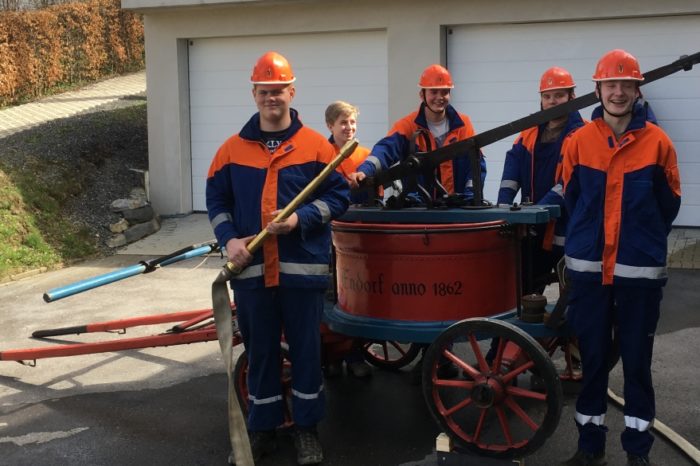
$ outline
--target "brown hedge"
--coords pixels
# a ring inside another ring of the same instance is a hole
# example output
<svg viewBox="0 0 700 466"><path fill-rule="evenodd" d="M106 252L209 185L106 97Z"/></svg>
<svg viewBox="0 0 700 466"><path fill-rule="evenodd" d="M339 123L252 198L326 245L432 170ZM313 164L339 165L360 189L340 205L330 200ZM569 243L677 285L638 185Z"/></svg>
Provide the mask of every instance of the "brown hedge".
<svg viewBox="0 0 700 466"><path fill-rule="evenodd" d="M144 60L143 24L140 16L120 9L120 0L90 0L85 2L60 4L39 10L15 12L0 12L0 105L7 105L44 95L53 88L71 85L143 68Z"/></svg>

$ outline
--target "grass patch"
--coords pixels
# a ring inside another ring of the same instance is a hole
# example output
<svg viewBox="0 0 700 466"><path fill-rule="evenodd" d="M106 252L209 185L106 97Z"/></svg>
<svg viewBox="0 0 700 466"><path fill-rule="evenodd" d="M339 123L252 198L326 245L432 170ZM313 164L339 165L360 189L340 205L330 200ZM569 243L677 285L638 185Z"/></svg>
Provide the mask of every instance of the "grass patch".
<svg viewBox="0 0 700 466"><path fill-rule="evenodd" d="M38 226L39 223L33 208L23 199L21 182L18 184L12 181L4 170L0 169L0 222L0 279L25 270L55 264L61 260L57 250L46 241Z"/></svg>
<svg viewBox="0 0 700 466"><path fill-rule="evenodd" d="M90 216L76 218L75 207L69 209L69 203L79 198L96 198L95 189L105 190L106 179L116 179L116 174L106 169L117 165L122 172L134 166L134 152L141 158L147 157L141 135L136 141L134 134L145 134L145 101L130 106L67 119L22 132L3 139L0 151L0 283L18 273L42 267L53 269L79 260L103 255L105 248L103 242L108 234L108 222L89 222ZM85 215L85 209L109 212L109 203L120 195L94 206L88 205L78 210ZM99 229L107 230L107 234L95 235Z"/></svg>
<svg viewBox="0 0 700 466"><path fill-rule="evenodd" d="M96 253L94 242L84 230L73 225L61 217L60 199L64 197L60 186L48 186L35 177L14 173L7 174L5 168L0 168L0 196L3 200L0 204L0 280L21 272L41 267L54 268L63 262L88 257Z"/></svg>

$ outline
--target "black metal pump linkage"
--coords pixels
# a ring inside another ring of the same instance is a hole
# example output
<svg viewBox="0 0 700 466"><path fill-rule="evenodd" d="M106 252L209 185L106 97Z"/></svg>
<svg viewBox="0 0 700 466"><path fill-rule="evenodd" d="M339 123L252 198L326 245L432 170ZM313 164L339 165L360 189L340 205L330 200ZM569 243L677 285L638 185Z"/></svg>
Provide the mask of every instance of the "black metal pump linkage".
<svg viewBox="0 0 700 466"><path fill-rule="evenodd" d="M402 179L421 172L425 173L436 168L441 163L467 154L470 158L474 190L474 205L479 206L483 203L483 190L479 160L481 148L527 129L561 117L594 104L598 101L596 94L592 92L550 109L540 111L476 135L468 139L451 144L429 152L417 153L411 157L388 169L380 172L376 176L367 178L360 184L362 190L372 187L376 191L377 186L390 186L392 181ZM684 55L674 62L649 71L644 74L644 80L639 85L645 85L682 70L687 71L691 70L694 65L700 63L700 51L691 55Z"/></svg>

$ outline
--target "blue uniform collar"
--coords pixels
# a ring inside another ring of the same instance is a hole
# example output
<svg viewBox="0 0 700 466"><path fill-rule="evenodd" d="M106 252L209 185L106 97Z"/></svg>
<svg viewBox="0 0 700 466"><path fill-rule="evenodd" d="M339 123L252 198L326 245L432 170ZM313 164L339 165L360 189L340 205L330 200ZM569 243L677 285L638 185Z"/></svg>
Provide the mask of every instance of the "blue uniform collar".
<svg viewBox="0 0 700 466"><path fill-rule="evenodd" d="M259 113L255 113L242 128L239 134L241 138L252 141L262 141L262 133L260 127L260 117ZM292 119L292 123L287 129L284 135L284 140L287 140L294 136L303 126L302 122L299 118L298 111L290 107L290 114Z"/></svg>
<svg viewBox="0 0 700 466"><path fill-rule="evenodd" d="M637 99L633 107L632 118L625 131L625 132L640 129L645 127L647 121L649 121L656 124L656 119L654 113L649 109L647 104ZM593 110L591 117L591 120L602 119L604 110L602 104Z"/></svg>
<svg viewBox="0 0 700 466"><path fill-rule="evenodd" d="M567 135L573 130L584 125L584 121L579 112L577 111L573 111L568 114L567 120L565 126L561 132L557 140L557 143L560 144ZM538 126L539 135L540 133L541 135L545 128L548 123L544 123ZM539 136L538 139L539 142Z"/></svg>
<svg viewBox="0 0 700 466"><path fill-rule="evenodd" d="M446 117L448 121L449 130L450 132L464 125L464 123L456 110L449 103L446 109ZM427 121L425 117L425 103L421 103L420 108L414 121L417 125L423 128L428 129L428 125Z"/></svg>

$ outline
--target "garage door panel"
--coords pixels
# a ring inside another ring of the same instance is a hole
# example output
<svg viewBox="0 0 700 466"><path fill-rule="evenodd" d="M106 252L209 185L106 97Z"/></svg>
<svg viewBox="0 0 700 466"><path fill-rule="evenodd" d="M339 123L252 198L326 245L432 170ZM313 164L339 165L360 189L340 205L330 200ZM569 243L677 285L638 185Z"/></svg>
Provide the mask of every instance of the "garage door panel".
<svg viewBox="0 0 700 466"><path fill-rule="evenodd" d="M251 87L248 86L244 89L236 90L234 94L231 93L234 89L224 88L220 88L210 87L191 93L191 100L194 104L190 108L227 107L232 107L255 108L252 98ZM234 95L244 95L247 91L252 103L247 103L241 102L239 98L234 97Z"/></svg>
<svg viewBox="0 0 700 466"><path fill-rule="evenodd" d="M358 119L359 124L358 131L367 132L365 125L375 125L375 129L373 129L371 133L376 135L383 136L388 129L387 116L385 115L386 111L386 104L374 102L363 104L360 108L360 113Z"/></svg>
<svg viewBox="0 0 700 466"><path fill-rule="evenodd" d="M196 80L203 90L218 89L246 88L250 88L250 84L247 82L241 83L231 82L230 78L232 70L202 70L191 73L190 77Z"/></svg>
<svg viewBox="0 0 700 466"><path fill-rule="evenodd" d="M700 99L664 99L650 101L650 104L659 120L670 122L671 126L679 124L685 121L693 121L696 126L700 120L700 115L697 110L692 110L698 105L700 105Z"/></svg>
<svg viewBox="0 0 700 466"><path fill-rule="evenodd" d="M324 119L325 107L334 100L345 100L359 106L360 112L358 136L369 145L383 136L388 126L387 96L388 91L386 35L384 31L365 31L310 34L197 39L190 41L189 52L190 107L193 196L194 210L206 210L204 195L204 177L215 151L224 140L238 131L256 110L251 97L250 73L254 63L266 50L275 50L286 56L292 64L297 80L297 92L292 106L299 111L304 124L324 134L328 134Z"/></svg>
<svg viewBox="0 0 700 466"><path fill-rule="evenodd" d="M700 216L700 202L696 201L700 198L700 184L695 184L686 186L682 193L682 199L683 203L678 215L674 223L675 225L690 226L697 226L697 220Z"/></svg>
<svg viewBox="0 0 700 466"><path fill-rule="evenodd" d="M680 74L675 74L658 81L653 82L646 86L642 87L642 91L645 96L657 94L662 94L665 99L674 100L681 100L692 99L697 101L700 97L700 76L683 72ZM654 69L651 67L647 67L644 71Z"/></svg>
<svg viewBox="0 0 700 466"><path fill-rule="evenodd" d="M447 64L454 77L453 103L457 109L470 115L478 131L484 131L535 112L539 107L537 90L540 76L544 70L554 65L563 66L571 72L577 84L576 94L583 95L595 89L591 79L596 62L603 53L613 48L623 48L637 56L644 72L678 59L681 54L695 53L694 44L700 43L700 16L691 15L659 18L637 18L595 21L498 25L454 26L447 36ZM700 70L694 69L689 72L680 72L641 88L662 126L675 142L681 169L697 159L700 149L700 98ZM678 224L700 226L698 211L686 207L700 204L700 176L693 167L682 172L683 214L688 220L678 220ZM485 191L485 198L496 198L505 152L512 146L512 136L509 141L501 141L485 148L489 170ZM580 111L588 119L594 106Z"/></svg>
<svg viewBox="0 0 700 466"><path fill-rule="evenodd" d="M192 179L193 185L192 183L192 188L193 196L205 198L206 184L206 176L195 176L193 175Z"/></svg>
<svg viewBox="0 0 700 466"><path fill-rule="evenodd" d="M220 128L222 125L228 128L236 128L237 132L249 120L251 115L255 112L255 107L239 107L198 107L192 108L190 113L192 120L198 122L192 124L191 128L193 141L197 141L202 139L208 140L212 138L219 139L222 143ZM193 116L199 116L195 120Z"/></svg>
<svg viewBox="0 0 700 466"><path fill-rule="evenodd" d="M700 216L700 206L686 206L684 205L681 209L677 217L674 222L674 225L679 226L688 226L693 227L697 226L697 220Z"/></svg>
<svg viewBox="0 0 700 466"><path fill-rule="evenodd" d="M470 83L458 82L456 84L459 96L470 102L482 102L486 103L497 102L510 102L514 101L531 102L538 102L537 98L532 98L533 87L532 83L514 82L505 82L492 82L482 83L478 82Z"/></svg>
<svg viewBox="0 0 700 466"><path fill-rule="evenodd" d="M685 179L692 180L700 180L700 161L696 162L688 163L679 163L679 169L681 180Z"/></svg>
<svg viewBox="0 0 700 466"><path fill-rule="evenodd" d="M524 80L533 82L540 77L531 71L519 70L514 73L514 68L519 65L511 60L507 63L485 60L483 61L477 61L455 66L450 65L450 70L456 75L455 82L456 89L459 89L458 84L490 83L495 84L510 84ZM521 65L522 68L533 66L534 60L528 60ZM549 61L540 66L535 66L535 69L545 69L550 66L546 63L553 63Z"/></svg>
<svg viewBox="0 0 700 466"><path fill-rule="evenodd" d="M222 120L206 125L197 125L192 127L192 132L196 131L199 137L193 141L193 145L199 142L217 142L219 146L223 141L219 138L223 131L228 131L231 136L240 130L247 120L239 119L233 119L230 121L226 121Z"/></svg>
<svg viewBox="0 0 700 466"><path fill-rule="evenodd" d="M208 142L200 142L193 145L193 150L195 149L203 153L213 154L209 159L208 163L221 145L221 141L210 141ZM192 171L193 176L199 175L200 176L204 176L208 173L209 163L206 164L193 164Z"/></svg>
<svg viewBox="0 0 700 466"><path fill-rule="evenodd" d="M686 184L682 189L682 197L688 199L687 205L696 205L696 206L700 205L700 184L696 183L692 183L690 184Z"/></svg>
<svg viewBox="0 0 700 466"><path fill-rule="evenodd" d="M478 131L482 132L509 121L526 116L539 110L539 103L511 101L512 102L469 102L471 103L456 106L459 111L467 114L472 120Z"/></svg>
<svg viewBox="0 0 700 466"><path fill-rule="evenodd" d="M345 67L353 67L354 74L339 74L337 68L303 69L298 70L294 69L299 81L313 86L332 86L343 85L373 87L376 85L376 75L387 75L387 67L354 66L346 63Z"/></svg>
<svg viewBox="0 0 700 466"><path fill-rule="evenodd" d="M684 154L683 160L688 160L686 156L692 155L684 150L683 151L681 146L689 147L687 143L696 143L691 145L697 145L698 133L700 130L700 120L682 121L668 121L660 120L659 124L662 127L672 140L678 152Z"/></svg>
<svg viewBox="0 0 700 466"><path fill-rule="evenodd" d="M386 99L386 90L379 89L375 86L355 86L338 84L333 86L310 86L298 89L292 105L301 106L305 106L311 104L319 104L323 106L321 113L324 113L327 105L336 100L350 100L349 95L355 96L351 102L362 110L365 104L371 104L377 101L381 101ZM308 111L303 112L308 114Z"/></svg>

